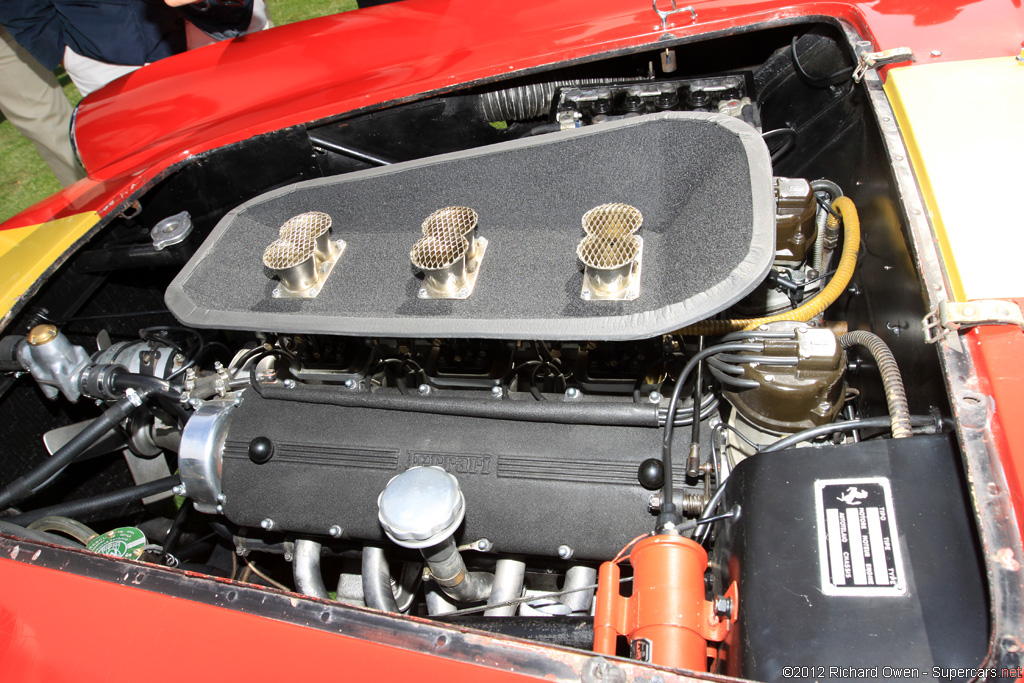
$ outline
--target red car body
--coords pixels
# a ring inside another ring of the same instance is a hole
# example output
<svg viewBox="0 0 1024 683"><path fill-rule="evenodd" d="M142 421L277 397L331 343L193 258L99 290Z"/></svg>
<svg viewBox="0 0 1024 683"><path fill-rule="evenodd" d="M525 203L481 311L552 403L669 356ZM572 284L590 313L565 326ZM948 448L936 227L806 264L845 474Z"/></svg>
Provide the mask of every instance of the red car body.
<svg viewBox="0 0 1024 683"><path fill-rule="evenodd" d="M75 122L76 144L90 176L0 225L0 233L89 212L99 214L94 230L130 205L141 192L196 155L272 131L478 83L643 46L656 46L664 33L680 38L739 32L751 27L826 17L871 43L873 51L910 46L921 63L1015 56L1024 33L1024 9L1011 0L830 2L696 0L696 21L687 13L672 14L665 28L652 6L642 1L570 0L496 7L466 0L412 0L290 25L165 59L114 83L82 101ZM45 681L180 677L247 681L311 677L335 679L501 680L530 677L569 680L596 680L586 654L469 632L408 618L388 617L141 566L0 538L0 665L5 681ZM1024 625L1020 569L1024 495L1024 410L1024 339L1019 328L981 327L965 335L978 382L967 389L992 397L988 413L977 423L966 405L954 405L966 450L974 449L998 477L987 484L993 497L975 500L997 519L981 535L1001 603L993 606L997 628ZM677 674L624 661L614 662L625 679L670 680ZM994 647L1020 651L1020 630L993 633Z"/></svg>

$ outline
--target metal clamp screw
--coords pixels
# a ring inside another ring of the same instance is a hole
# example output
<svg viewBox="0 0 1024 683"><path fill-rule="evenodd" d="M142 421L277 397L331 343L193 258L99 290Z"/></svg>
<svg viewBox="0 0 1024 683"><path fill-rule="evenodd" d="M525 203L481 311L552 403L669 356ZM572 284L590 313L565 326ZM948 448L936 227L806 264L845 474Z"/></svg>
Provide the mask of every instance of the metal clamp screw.
<svg viewBox="0 0 1024 683"><path fill-rule="evenodd" d="M558 547L557 550L558 557L562 559L571 559L574 554L574 550L570 546L563 544Z"/></svg>
<svg viewBox="0 0 1024 683"><path fill-rule="evenodd" d="M260 526L265 530L269 531L273 529L275 525L275 521L270 518L266 518L261 521Z"/></svg>
<svg viewBox="0 0 1024 683"><path fill-rule="evenodd" d="M343 533L343 529L338 525L333 525L329 528L328 533L332 538L340 538Z"/></svg>

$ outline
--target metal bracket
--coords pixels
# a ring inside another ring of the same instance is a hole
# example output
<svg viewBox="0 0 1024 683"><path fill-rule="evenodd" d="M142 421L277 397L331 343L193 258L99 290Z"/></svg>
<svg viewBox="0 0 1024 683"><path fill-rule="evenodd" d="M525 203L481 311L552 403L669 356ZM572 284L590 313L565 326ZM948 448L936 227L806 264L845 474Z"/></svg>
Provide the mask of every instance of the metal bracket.
<svg viewBox="0 0 1024 683"><path fill-rule="evenodd" d="M862 52L859 56L859 62L854 72L852 77L855 82L859 83L868 69L876 69L883 66L888 65L907 62L914 62L916 59L911 49L906 47L901 47L875 52Z"/></svg>
<svg viewBox="0 0 1024 683"><path fill-rule="evenodd" d="M676 0L671 0L672 9L667 11L659 9L658 4L658 0L652 0L652 5L654 10L662 21L662 30L668 32L668 19L671 15L683 12L689 12L691 16L691 23L696 23L697 19L697 13L693 6L689 6L678 8Z"/></svg>
<svg viewBox="0 0 1024 683"><path fill-rule="evenodd" d="M942 339L952 332L956 332L962 329L983 325L1013 324L1024 329L1024 315L1016 302L992 299L963 302L942 301L936 310L929 313L922 321L922 327L926 343L932 344Z"/></svg>

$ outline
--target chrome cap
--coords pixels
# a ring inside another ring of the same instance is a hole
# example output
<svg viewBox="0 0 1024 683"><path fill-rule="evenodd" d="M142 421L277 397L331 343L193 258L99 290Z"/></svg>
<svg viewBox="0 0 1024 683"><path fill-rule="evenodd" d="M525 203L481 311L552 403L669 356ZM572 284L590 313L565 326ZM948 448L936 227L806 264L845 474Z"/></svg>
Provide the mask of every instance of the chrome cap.
<svg viewBox="0 0 1024 683"><path fill-rule="evenodd" d="M465 502L457 478L438 467L417 466L412 468L393 478L378 498L379 520L387 536L397 544L406 548L417 549L437 545L450 537L461 523L465 514Z"/></svg>

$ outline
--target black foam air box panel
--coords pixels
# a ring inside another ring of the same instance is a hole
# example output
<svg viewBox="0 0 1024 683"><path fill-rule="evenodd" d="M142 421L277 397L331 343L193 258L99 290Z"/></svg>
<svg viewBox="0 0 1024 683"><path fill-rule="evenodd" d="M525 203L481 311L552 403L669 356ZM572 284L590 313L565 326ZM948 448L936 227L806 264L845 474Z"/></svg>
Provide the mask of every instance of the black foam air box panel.
<svg viewBox="0 0 1024 683"><path fill-rule="evenodd" d="M775 248L775 215L769 154L757 131L737 119L717 114L671 112L629 119L321 179L305 181L261 195L228 213L166 291L167 306L183 323L198 327L293 333L418 337L526 338L558 340L621 340L652 337L719 313L751 291L768 274ZM585 301L580 298L583 273L575 251L582 234L581 217L588 209L611 201L628 203L642 211L644 248L640 298L633 301ZM420 300L421 278L409 262L409 251L421 234L421 223L433 210L452 205L470 206L479 213L478 234L489 241L473 295L467 300ZM346 240L347 249L316 299L275 299L270 295L275 284L262 265L262 253L287 218L314 209L332 215L334 237Z"/></svg>

